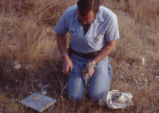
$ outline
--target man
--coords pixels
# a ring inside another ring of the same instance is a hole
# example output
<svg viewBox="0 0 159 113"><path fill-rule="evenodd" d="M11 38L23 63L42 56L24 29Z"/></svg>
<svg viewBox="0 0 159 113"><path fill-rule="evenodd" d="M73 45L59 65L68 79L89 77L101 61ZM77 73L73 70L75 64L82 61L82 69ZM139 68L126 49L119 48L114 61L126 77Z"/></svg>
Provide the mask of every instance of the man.
<svg viewBox="0 0 159 113"><path fill-rule="evenodd" d="M112 76L112 69L108 62L108 56L113 50L115 46L116 41L119 37L118 24L116 15L112 11L105 7L100 5L99 0L78 0L77 4L67 9L63 14L60 20L54 29L57 34L57 41L59 49L61 53L61 56L63 60L63 72L69 76L67 87L67 91L70 98L72 100L80 101L82 98L86 90L88 89L89 95L91 99L97 100L106 94L109 90L111 80ZM71 38L71 42L69 51L66 47L65 34L70 31ZM87 76L89 79L86 83L84 77ZM70 56L68 52L72 54Z"/></svg>

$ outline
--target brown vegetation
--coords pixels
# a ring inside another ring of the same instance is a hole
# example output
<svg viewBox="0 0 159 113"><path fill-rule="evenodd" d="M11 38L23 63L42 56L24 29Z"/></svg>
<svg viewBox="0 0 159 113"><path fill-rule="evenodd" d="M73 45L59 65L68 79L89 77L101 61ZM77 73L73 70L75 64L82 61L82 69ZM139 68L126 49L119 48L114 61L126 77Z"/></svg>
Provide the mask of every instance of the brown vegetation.
<svg viewBox="0 0 159 113"><path fill-rule="evenodd" d="M110 58L110 63L112 64L114 71L114 75L111 86L111 89L116 89L122 91L130 91L133 95L134 106L128 108L123 110L113 110L103 107L98 106L96 102L91 101L85 98L79 103L70 102L67 98L65 90L65 86L67 81L67 76L62 74L58 62L58 52L55 37L53 30L54 25L56 24L62 13L65 9L75 3L76 3L76 0L67 1L51 0L1 0L0 3L0 113L33 113L35 112L19 104L18 101L33 92L40 91L40 88L38 84L49 84L48 91L48 96L52 97L57 99L57 103L44 112L47 113L107 113L158 113L159 109L159 86L158 88L159 80L159 39L159 1L157 0L102 0L102 4L111 9L118 15L120 34L120 39L117 44L116 51L113 52ZM21 66L21 69L15 69L14 66L15 61L18 61ZM143 66L142 59L146 59Z"/></svg>

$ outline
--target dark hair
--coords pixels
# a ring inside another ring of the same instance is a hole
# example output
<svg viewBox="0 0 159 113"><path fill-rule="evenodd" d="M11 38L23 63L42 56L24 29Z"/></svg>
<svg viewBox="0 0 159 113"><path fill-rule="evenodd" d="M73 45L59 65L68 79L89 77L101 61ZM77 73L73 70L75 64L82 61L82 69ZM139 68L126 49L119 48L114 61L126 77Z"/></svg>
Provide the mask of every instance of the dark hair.
<svg viewBox="0 0 159 113"><path fill-rule="evenodd" d="M95 14L97 14L99 9L100 4L100 0L78 0L77 5L81 16L83 16L83 17L87 15L90 10L93 10Z"/></svg>

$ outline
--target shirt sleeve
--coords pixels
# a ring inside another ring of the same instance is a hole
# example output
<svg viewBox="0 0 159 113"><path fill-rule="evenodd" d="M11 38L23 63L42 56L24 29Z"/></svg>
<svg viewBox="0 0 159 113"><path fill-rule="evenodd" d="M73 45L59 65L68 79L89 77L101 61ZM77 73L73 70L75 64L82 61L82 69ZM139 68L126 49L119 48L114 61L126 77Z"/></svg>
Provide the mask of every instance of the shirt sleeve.
<svg viewBox="0 0 159 113"><path fill-rule="evenodd" d="M119 37L119 32L118 23L117 16L115 15L113 15L110 19L108 26L108 28L105 33L105 37L106 41L111 41L119 39L120 35Z"/></svg>
<svg viewBox="0 0 159 113"><path fill-rule="evenodd" d="M54 31L59 34L66 34L68 31L68 24L67 26L68 23L66 19L67 19L67 15L66 11L65 11L60 19L54 28Z"/></svg>

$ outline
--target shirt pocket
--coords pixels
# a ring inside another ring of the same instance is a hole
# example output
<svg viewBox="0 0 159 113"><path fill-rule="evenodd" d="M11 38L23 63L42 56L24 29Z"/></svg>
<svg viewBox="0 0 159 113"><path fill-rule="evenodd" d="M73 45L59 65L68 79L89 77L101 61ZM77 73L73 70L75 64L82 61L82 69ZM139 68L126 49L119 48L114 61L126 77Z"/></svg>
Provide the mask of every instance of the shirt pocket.
<svg viewBox="0 0 159 113"><path fill-rule="evenodd" d="M71 29L69 30L71 38L75 37L77 33L76 32L74 29Z"/></svg>
<svg viewBox="0 0 159 113"><path fill-rule="evenodd" d="M88 44L93 47L96 48L97 48L103 45L104 41L104 34L106 33L100 33L98 34L94 37L88 39Z"/></svg>
<svg viewBox="0 0 159 113"><path fill-rule="evenodd" d="M71 40L71 45L74 46L78 47L79 46L83 44L83 40L85 39L82 39L80 34L78 30L76 29L70 29L69 32L70 32Z"/></svg>

